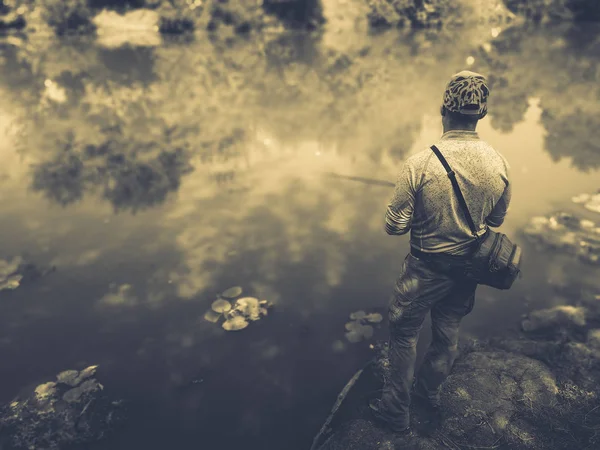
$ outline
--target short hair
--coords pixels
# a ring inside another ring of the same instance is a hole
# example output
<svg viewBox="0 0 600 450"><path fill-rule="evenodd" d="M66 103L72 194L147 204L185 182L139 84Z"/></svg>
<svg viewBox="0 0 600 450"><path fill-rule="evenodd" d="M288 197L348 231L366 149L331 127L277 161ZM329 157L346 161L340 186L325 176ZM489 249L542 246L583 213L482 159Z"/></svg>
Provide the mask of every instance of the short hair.
<svg viewBox="0 0 600 450"><path fill-rule="evenodd" d="M472 115L462 114L458 112L450 111L446 108L446 113L449 117L450 121L455 124L466 125L475 125L479 121L480 117L479 115Z"/></svg>

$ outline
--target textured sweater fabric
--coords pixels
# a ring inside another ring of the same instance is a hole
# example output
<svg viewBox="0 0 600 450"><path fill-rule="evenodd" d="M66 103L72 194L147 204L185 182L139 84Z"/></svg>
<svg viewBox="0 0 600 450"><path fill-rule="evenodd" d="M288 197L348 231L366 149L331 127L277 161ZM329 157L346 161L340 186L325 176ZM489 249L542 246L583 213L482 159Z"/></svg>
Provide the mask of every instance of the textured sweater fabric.
<svg viewBox="0 0 600 450"><path fill-rule="evenodd" d="M393 235L402 235L411 230L410 243L411 247L424 252L464 255L475 240L444 168L431 149L429 148L407 158L400 172L392 198L387 207L385 225L386 233ZM511 198L511 185L509 181L510 166L504 157L490 145L481 139L475 131L455 131L445 132L436 144L455 174L479 235L484 234L489 226L498 227L503 223Z"/></svg>

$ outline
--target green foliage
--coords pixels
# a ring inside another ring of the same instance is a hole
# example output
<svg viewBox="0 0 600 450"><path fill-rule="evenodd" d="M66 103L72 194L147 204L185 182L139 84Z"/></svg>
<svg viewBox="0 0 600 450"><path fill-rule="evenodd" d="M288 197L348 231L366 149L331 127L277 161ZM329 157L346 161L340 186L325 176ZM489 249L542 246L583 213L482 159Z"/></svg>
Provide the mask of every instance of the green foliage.
<svg viewBox="0 0 600 450"><path fill-rule="evenodd" d="M565 20L588 21L600 20L600 3L596 0L504 0L507 7L513 12L520 15L533 22L558 21Z"/></svg>
<svg viewBox="0 0 600 450"><path fill-rule="evenodd" d="M453 0L367 0L370 10L368 16L369 22L372 27L399 27L410 26L414 28L422 28L439 27L458 19L462 11L460 3Z"/></svg>
<svg viewBox="0 0 600 450"><path fill-rule="evenodd" d="M93 14L92 9L89 8L86 0L46 0L40 5L42 19L55 31L57 35L63 35L69 32L81 32L93 30L94 27L91 21Z"/></svg>
<svg viewBox="0 0 600 450"><path fill-rule="evenodd" d="M322 7L321 0L288 0L284 1L278 0L264 0L263 7L267 14L272 14L283 21L288 26L292 28L310 29L314 29L323 24L325 20Z"/></svg>
<svg viewBox="0 0 600 450"><path fill-rule="evenodd" d="M193 31L196 27L199 19L204 9L204 2L200 0L172 0L168 1L163 1L158 10L160 15L159 28L159 32L167 34L180 34Z"/></svg>

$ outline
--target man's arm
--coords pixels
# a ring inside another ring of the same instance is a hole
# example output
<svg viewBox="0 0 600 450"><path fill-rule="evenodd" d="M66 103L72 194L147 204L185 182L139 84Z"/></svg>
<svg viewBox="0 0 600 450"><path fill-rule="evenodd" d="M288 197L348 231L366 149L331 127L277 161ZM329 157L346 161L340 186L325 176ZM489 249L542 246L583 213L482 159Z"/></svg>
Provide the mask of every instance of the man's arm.
<svg viewBox="0 0 600 450"><path fill-rule="evenodd" d="M501 226L504 221L506 215L509 208L511 197L511 185L512 184L508 183L502 195L496 204L491 212L486 219L486 223L491 227L497 227Z"/></svg>
<svg viewBox="0 0 600 450"><path fill-rule="evenodd" d="M415 176L415 172L408 159L404 165L399 175L395 188L394 193L387 207L385 219L385 229L388 235L405 235L410 229L414 210L415 192L414 184Z"/></svg>

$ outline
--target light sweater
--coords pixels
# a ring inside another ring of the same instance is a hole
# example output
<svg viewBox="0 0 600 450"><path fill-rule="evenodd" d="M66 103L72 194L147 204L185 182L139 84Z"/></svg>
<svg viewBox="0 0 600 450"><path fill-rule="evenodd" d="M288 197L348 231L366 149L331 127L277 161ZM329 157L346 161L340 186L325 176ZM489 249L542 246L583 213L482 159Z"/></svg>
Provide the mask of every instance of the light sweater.
<svg viewBox="0 0 600 450"><path fill-rule="evenodd" d="M388 234L401 235L411 231L410 246L424 252L454 254L459 255L467 253L474 239L445 170L431 149L427 148L406 160L399 175L392 198L386 212L385 229ZM454 130L443 134L437 146L455 174L479 235L484 234L488 226L498 227L503 223L511 198L511 185L509 181L509 164L501 154L480 138L475 131Z"/></svg>

